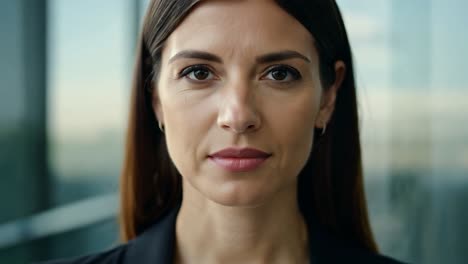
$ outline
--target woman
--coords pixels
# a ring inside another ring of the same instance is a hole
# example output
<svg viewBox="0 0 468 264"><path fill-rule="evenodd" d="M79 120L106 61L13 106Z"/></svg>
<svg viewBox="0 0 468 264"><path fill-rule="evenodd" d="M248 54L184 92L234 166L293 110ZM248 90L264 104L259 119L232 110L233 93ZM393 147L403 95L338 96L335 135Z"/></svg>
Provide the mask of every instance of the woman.
<svg viewBox="0 0 468 264"><path fill-rule="evenodd" d="M125 160L121 184L121 228L124 244L112 250L72 260L54 263L399 263L379 254L369 224L364 194L355 88L350 47L344 25L334 0L294 1L247 0L243 1L216 0L196 1L155 0L150 3L140 40L134 82Z"/></svg>

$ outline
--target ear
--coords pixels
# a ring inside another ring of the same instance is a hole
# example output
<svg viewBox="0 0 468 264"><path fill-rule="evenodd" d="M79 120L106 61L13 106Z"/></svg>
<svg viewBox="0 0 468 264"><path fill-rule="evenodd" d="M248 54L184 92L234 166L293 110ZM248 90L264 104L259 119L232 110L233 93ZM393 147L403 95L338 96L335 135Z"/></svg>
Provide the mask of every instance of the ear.
<svg viewBox="0 0 468 264"><path fill-rule="evenodd" d="M157 119L157 121L161 122L161 124L164 124L164 121L162 108L161 106L160 99L157 88L156 87L154 84L154 82L152 82L151 92L152 102L152 107Z"/></svg>
<svg viewBox="0 0 468 264"><path fill-rule="evenodd" d="M324 93L322 95L321 99L319 112L316 119L315 126L317 128L323 128L330 120L334 111L336 98L338 91L341 86L343 81L346 74L346 67L343 61L340 60L335 63L335 81L328 89L324 89Z"/></svg>

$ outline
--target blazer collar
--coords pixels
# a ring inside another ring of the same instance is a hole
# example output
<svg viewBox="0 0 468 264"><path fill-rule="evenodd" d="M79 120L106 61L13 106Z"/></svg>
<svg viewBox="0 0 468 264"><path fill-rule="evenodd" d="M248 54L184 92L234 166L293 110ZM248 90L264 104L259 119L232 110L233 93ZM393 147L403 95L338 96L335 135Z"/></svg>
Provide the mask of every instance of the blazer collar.
<svg viewBox="0 0 468 264"><path fill-rule="evenodd" d="M175 224L180 205L171 210L164 215L148 229L136 238L128 242L127 250L125 256L124 264L132 264L136 263L143 264L168 263L172 263L174 251L175 237Z"/></svg>
<svg viewBox="0 0 468 264"><path fill-rule="evenodd" d="M128 242L124 263L129 264L137 263L142 264L167 263L172 263L174 253L175 237L175 227L176 219L180 206L180 204L160 218L148 229L136 238ZM309 227L309 254L311 263L341 263L335 260L338 255L346 255L353 252L353 250L359 250L358 248L350 247L350 244L336 238L328 232L316 222L314 220Z"/></svg>

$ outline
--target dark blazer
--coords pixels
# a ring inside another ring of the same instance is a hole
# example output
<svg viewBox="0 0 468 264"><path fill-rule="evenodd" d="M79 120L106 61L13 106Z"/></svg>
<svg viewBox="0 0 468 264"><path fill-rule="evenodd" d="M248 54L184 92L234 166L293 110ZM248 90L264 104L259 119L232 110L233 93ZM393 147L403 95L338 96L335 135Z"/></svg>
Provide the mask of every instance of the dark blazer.
<svg viewBox="0 0 468 264"><path fill-rule="evenodd" d="M136 238L127 243L110 250L90 255L72 259L51 261L37 264L168 264L172 263L173 257L173 248L175 236L175 222L178 211L178 207L168 213L155 223L143 233ZM316 264L351 263L374 264L402 264L402 263L390 258L351 246L347 243L333 236L315 224L310 230L310 253L311 263Z"/></svg>

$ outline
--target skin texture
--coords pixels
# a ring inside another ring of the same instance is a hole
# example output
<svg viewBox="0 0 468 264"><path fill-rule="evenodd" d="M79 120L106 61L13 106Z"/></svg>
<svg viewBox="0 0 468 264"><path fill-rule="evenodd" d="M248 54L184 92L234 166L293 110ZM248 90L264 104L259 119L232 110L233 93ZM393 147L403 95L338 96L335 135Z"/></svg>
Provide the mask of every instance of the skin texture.
<svg viewBox="0 0 468 264"><path fill-rule="evenodd" d="M307 161L313 142L314 127L320 128L329 121L334 108L336 94L344 76L345 68L342 62L337 62L335 66L337 76L336 81L325 93L320 81L317 53L312 35L296 20L273 2L274 1L205 1L194 8L188 16L169 37L162 51L162 65L153 96L153 107L158 119L164 124L166 140L170 156L183 178L183 200L176 224L176 263L218 263L306 263L308 257L307 242L307 228L299 211L296 198L297 176ZM254 171L234 173L226 171L208 159L208 155L228 147L252 147L273 155ZM303 56L265 62L255 59L262 55L291 50ZM218 56L220 61L198 58L187 58L180 54L188 50L206 52ZM179 73L193 65L205 65L199 68L181 77ZM285 68L278 68L278 64L294 68L300 75L299 79Z"/></svg>

